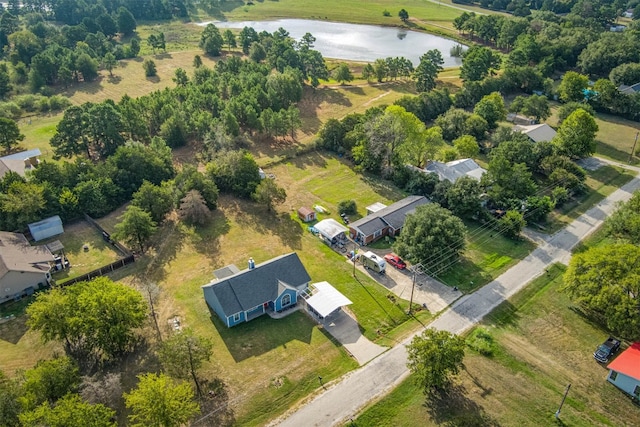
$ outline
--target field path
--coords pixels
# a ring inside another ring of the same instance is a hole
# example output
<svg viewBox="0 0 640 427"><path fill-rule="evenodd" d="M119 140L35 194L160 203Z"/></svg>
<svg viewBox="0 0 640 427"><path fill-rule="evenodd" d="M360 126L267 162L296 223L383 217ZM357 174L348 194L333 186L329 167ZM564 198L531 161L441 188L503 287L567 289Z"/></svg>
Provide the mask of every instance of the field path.
<svg viewBox="0 0 640 427"><path fill-rule="evenodd" d="M566 227L556 233L524 259L490 283L476 291L461 298L428 326L458 334L468 330L483 319L490 311L525 287L532 279L543 274L549 265L559 262L567 264L571 256L571 250L575 245L593 232L615 209L618 202L628 200L634 191L640 189L640 174L582 215ZM284 419L277 420L271 425L290 426L332 426L344 423L354 417L370 402L385 395L408 376L406 346L413 337L409 338L361 368L348 374L338 382L328 385L327 389Z"/></svg>

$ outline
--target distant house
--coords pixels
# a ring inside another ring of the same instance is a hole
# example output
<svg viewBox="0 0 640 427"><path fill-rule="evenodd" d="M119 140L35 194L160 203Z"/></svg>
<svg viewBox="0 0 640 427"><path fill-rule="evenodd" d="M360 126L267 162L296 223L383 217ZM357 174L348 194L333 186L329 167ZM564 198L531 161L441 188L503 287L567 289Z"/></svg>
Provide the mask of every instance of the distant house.
<svg viewBox="0 0 640 427"><path fill-rule="evenodd" d="M36 289L50 284L51 278L50 272L51 268L50 262L54 262L54 257L46 246L31 246L23 234L18 233L0 232L0 303L27 294L31 294Z"/></svg>
<svg viewBox="0 0 640 427"><path fill-rule="evenodd" d="M618 89L621 93L628 95L632 95L640 92L640 82L630 86L624 85L619 86Z"/></svg>
<svg viewBox="0 0 640 427"><path fill-rule="evenodd" d="M437 175L440 181L446 180L452 183L456 182L460 177L467 176L479 181L486 170L480 167L473 159L467 158L444 163L435 161L430 162L425 168L424 171L428 173L433 173Z"/></svg>
<svg viewBox="0 0 640 427"><path fill-rule="evenodd" d="M520 132L528 136L532 141L536 143L546 141L550 141L556 136L556 132L550 125L544 124L530 125L526 126L522 125L518 125L513 128L514 131Z"/></svg>
<svg viewBox="0 0 640 427"><path fill-rule="evenodd" d="M636 342L622 353L608 365L609 372L608 381L626 393L633 397L640 398L640 342Z"/></svg>
<svg viewBox="0 0 640 427"><path fill-rule="evenodd" d="M364 245L374 242L384 236L397 236L401 231L407 214L412 213L419 206L429 203L429 200L423 196L409 196L401 200L349 224L349 230L351 238Z"/></svg>
<svg viewBox="0 0 640 427"><path fill-rule="evenodd" d="M633 14L634 10L633 9L629 9L624 12L623 12L622 16L626 18L633 18Z"/></svg>
<svg viewBox="0 0 640 427"><path fill-rule="evenodd" d="M311 222L316 220L316 212L313 210L309 208L305 207L302 207L298 209L297 213L299 218L304 222Z"/></svg>
<svg viewBox="0 0 640 427"><path fill-rule="evenodd" d="M205 299L210 308L217 314L228 328L249 321L266 313L273 312L279 312L296 305L298 299L307 288L311 279L296 253L290 253L272 259L256 266L251 258L249 262L249 267L241 271L233 264L215 272L217 279L202 287Z"/></svg>
<svg viewBox="0 0 640 427"><path fill-rule="evenodd" d="M34 149L2 157L0 157L0 179L7 173L11 171L15 172L24 177L26 175L26 171L31 170L37 166L39 162L38 158L41 154L40 149Z"/></svg>

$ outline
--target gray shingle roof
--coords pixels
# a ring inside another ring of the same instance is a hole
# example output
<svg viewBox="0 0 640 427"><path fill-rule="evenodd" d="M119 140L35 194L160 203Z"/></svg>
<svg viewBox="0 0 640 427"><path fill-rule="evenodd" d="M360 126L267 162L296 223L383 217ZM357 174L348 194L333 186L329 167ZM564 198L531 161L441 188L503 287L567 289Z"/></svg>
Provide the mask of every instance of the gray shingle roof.
<svg viewBox="0 0 640 427"><path fill-rule="evenodd" d="M0 279L10 271L46 273L50 270L49 262L54 260L53 256L49 250L44 246L31 246L23 234L6 232L0 232Z"/></svg>
<svg viewBox="0 0 640 427"><path fill-rule="evenodd" d="M405 198L372 214L351 223L351 228L356 229L365 235L371 235L377 230L383 229L384 227L389 226L397 230L403 226L406 215L414 210L418 206L429 203L429 201L426 197L413 195Z"/></svg>
<svg viewBox="0 0 640 427"><path fill-rule="evenodd" d="M446 163L442 163L437 161L430 162L425 168L424 171L437 174L440 181L447 180L453 183L458 179L466 175L480 181L481 176L487 171L482 168L472 159L468 158L469 159L461 159Z"/></svg>
<svg viewBox="0 0 640 427"><path fill-rule="evenodd" d="M274 301L285 287L297 288L311 281L311 279L296 253L290 253L272 259L263 263L256 265L254 269L246 269L224 279L214 281L202 287L210 289L218 299L226 316L230 316L236 313L249 310L266 302Z"/></svg>

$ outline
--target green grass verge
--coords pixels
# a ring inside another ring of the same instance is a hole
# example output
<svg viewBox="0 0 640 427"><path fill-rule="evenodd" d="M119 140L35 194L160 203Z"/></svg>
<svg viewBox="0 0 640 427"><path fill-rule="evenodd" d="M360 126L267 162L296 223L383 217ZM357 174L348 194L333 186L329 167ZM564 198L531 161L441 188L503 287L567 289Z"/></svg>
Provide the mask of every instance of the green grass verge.
<svg viewBox="0 0 640 427"><path fill-rule="evenodd" d="M456 379L451 392L443 399L426 399L410 377L382 400L365 410L353 424L358 426L477 425L526 426L555 425L554 414L567 384L573 384L561 414L562 425L581 426L610 425L637 425L640 421L640 412L624 394L606 381L607 371L593 360L591 354L596 345L606 336L605 332L588 322L575 311L566 295L558 291L565 267L560 265L549 267L549 273L541 276L510 300L499 306L485 319L482 329L491 336L494 344L493 357L485 357L471 349L467 351L464 368Z"/></svg>

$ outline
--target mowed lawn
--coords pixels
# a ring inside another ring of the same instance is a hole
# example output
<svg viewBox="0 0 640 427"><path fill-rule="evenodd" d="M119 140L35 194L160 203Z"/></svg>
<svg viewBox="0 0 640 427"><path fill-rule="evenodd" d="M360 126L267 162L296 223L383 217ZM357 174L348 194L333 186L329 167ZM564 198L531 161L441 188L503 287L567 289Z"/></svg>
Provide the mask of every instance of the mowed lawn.
<svg viewBox="0 0 640 427"><path fill-rule="evenodd" d="M402 24L397 13L403 8L409 12L408 16L431 21L451 21L460 15L462 11L434 3L420 0L405 0L398 2L387 0L357 0L346 2L338 0L327 0L320 2L309 0L281 0L257 2L253 5L244 7L242 2L229 3L226 7L231 10L221 12L226 20L259 20L287 18L308 19L322 19L332 21L398 26ZM389 12L390 16L382 16L385 10ZM237 4L236 8L230 9L233 4Z"/></svg>
<svg viewBox="0 0 640 427"><path fill-rule="evenodd" d="M410 377L381 401L364 412L355 422L355 426L403 426L470 425L531 426L558 425L554 418L567 384L572 384L561 413L561 426L627 426L640 425L640 410L620 391L606 381L608 370L593 360L592 353L595 347L606 338L607 333L587 321L573 310L573 306L565 294L558 292L564 267L555 265L548 276L541 277L510 301L503 304L485 320L483 327L494 337L494 356L486 357L468 349L461 372L451 392L446 398L427 401Z"/></svg>
<svg viewBox="0 0 640 427"><path fill-rule="evenodd" d="M354 302L348 309L356 316L366 337L386 344L408 333L407 301L392 301L387 290L360 272L354 280L351 265L343 254L335 252L306 230L307 225L300 223L295 214L298 207L318 203L329 209L334 218L338 218L335 204L344 198L357 198L362 214L367 203L378 201L389 202L402 196L396 191L357 175L337 158L309 155L267 171L276 174L276 182L288 189L289 199L274 212L268 212L261 206L229 196L222 196L210 222L206 227L195 228L170 222L160 229L148 257L143 257L129 271L133 273L122 280L127 284L138 280L155 281L163 289L159 308L161 328L165 336L169 334L168 320L178 315L183 326L195 328L196 332L211 339L214 344L213 356L204 371L208 378L222 378L229 388L229 405L240 425L261 425L293 406L301 399L319 388L318 375L328 383L357 366L354 360L305 314L296 313L278 321L265 317L228 330L208 309L200 287L212 280L214 270L234 262L242 270L251 256L258 263L288 252L297 252L312 278L312 282L328 281ZM120 211L98 221L109 231L116 222ZM429 318L428 314L421 313L420 318L423 322ZM417 321L411 320L412 327L418 326Z"/></svg>

